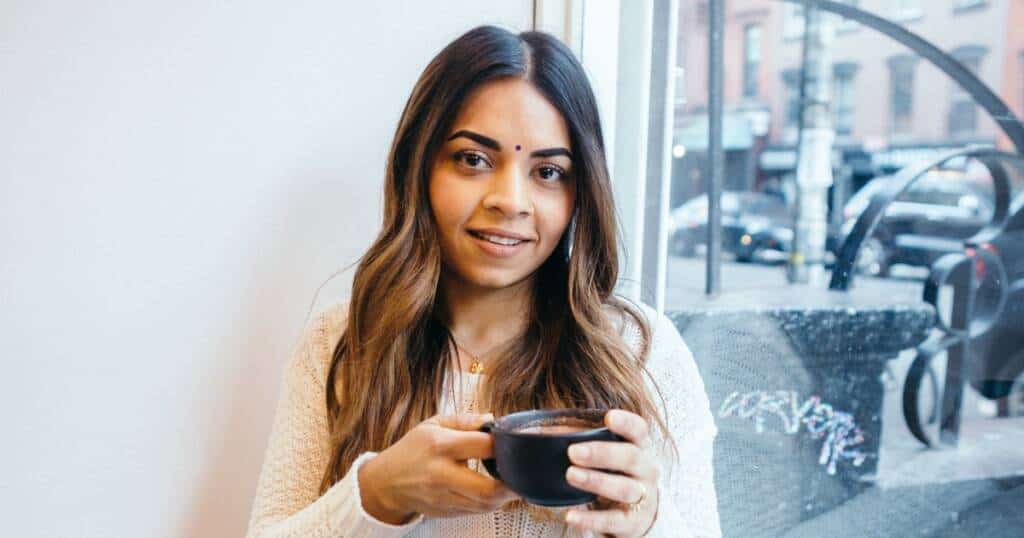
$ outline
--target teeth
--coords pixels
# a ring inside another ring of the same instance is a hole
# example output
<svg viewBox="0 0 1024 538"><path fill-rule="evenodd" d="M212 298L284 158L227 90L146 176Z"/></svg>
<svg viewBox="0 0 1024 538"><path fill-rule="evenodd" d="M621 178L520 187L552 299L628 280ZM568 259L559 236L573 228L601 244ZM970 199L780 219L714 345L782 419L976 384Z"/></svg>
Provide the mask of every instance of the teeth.
<svg viewBox="0 0 1024 538"><path fill-rule="evenodd" d="M483 233L474 232L474 235L490 242L502 245L511 246L516 245L524 241L515 239L492 235L483 234Z"/></svg>

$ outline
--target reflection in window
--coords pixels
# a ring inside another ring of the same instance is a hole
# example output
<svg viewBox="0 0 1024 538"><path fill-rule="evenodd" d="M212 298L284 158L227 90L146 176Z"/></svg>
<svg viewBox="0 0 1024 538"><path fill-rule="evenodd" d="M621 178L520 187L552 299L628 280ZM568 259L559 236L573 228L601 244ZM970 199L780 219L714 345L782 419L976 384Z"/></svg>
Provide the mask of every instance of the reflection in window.
<svg viewBox="0 0 1024 538"><path fill-rule="evenodd" d="M1024 51L1021 51L1018 55L1018 62L1020 91L1019 96L1020 101L1019 104L1019 116L1024 118Z"/></svg>
<svg viewBox="0 0 1024 538"><path fill-rule="evenodd" d="M802 37L804 31L805 19L802 5L791 4L787 3L784 7L783 37L787 39L796 39Z"/></svg>
<svg viewBox="0 0 1024 538"><path fill-rule="evenodd" d="M890 130L892 134L907 134L911 132L912 124L914 73L918 57L909 55L892 56L888 62L890 73Z"/></svg>
<svg viewBox="0 0 1024 538"><path fill-rule="evenodd" d="M786 98L785 105L785 127L788 129L792 128L795 129L798 125L800 114L800 87L799 89L800 78L798 69L785 69L782 74L783 84Z"/></svg>
<svg viewBox="0 0 1024 538"><path fill-rule="evenodd" d="M922 13L920 0L891 0L891 15L894 20L902 21L920 18Z"/></svg>
<svg viewBox="0 0 1024 538"><path fill-rule="evenodd" d="M850 31L855 29L859 26L856 21L842 17L837 17L838 19L836 26L838 31ZM859 7L859 0L838 0L840 4L845 4L854 7Z"/></svg>
<svg viewBox="0 0 1024 538"><path fill-rule="evenodd" d="M851 135L854 130L854 108L855 92L854 79L858 65L851 63L841 63L834 66L833 102L834 120L836 133L840 135Z"/></svg>
<svg viewBox="0 0 1024 538"><path fill-rule="evenodd" d="M973 134L977 128L977 107L973 99L956 81L952 82L951 101L949 113L949 132L951 136L966 135ZM978 74L982 60L987 51L986 47L975 45L968 45L952 50L951 55L974 74Z"/></svg>
<svg viewBox="0 0 1024 538"><path fill-rule="evenodd" d="M761 26L756 24L751 24L744 28L743 84L743 96L749 98L756 98L758 95L758 78L761 59Z"/></svg>
<svg viewBox="0 0 1024 538"><path fill-rule="evenodd" d="M964 9L978 7L985 5L987 2L987 0L953 0L953 5L954 9Z"/></svg>

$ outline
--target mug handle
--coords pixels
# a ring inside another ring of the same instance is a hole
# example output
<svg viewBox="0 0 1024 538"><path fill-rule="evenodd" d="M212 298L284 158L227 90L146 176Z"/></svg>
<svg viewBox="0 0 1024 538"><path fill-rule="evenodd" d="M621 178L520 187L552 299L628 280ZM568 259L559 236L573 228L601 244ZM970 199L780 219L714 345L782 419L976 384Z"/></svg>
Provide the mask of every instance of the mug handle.
<svg viewBox="0 0 1024 538"><path fill-rule="evenodd" d="M495 459L491 458L481 460L490 475L494 478L500 481L502 480L498 471ZM479 431L486 433L491 434L494 426L494 421L489 421L480 426Z"/></svg>

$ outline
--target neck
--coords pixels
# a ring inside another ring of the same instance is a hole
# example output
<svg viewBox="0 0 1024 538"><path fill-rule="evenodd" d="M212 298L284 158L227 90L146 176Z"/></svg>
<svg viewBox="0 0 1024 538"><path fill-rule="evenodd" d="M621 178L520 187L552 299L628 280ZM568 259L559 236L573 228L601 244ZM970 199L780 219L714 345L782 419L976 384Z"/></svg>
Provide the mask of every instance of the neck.
<svg viewBox="0 0 1024 538"><path fill-rule="evenodd" d="M531 294L533 283L532 277L514 285L498 289L475 286L453 278L443 278L441 292L444 299L446 322L454 338L465 350L475 354L484 354L512 338L524 329L530 309Z"/></svg>

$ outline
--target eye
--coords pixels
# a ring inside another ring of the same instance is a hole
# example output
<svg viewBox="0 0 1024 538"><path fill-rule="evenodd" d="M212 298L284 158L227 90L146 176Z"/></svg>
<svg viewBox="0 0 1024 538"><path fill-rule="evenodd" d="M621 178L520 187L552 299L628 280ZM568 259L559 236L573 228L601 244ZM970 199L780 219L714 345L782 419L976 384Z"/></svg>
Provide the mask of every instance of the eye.
<svg viewBox="0 0 1024 538"><path fill-rule="evenodd" d="M456 164L466 166L475 170L480 170L479 165L482 163L489 164L486 158L481 154L477 152L467 150L463 150L454 153L452 156L452 160L456 162Z"/></svg>
<svg viewBox="0 0 1024 538"><path fill-rule="evenodd" d="M566 172L559 167L550 165L545 165L538 168L538 173L544 182L553 182L566 179Z"/></svg>

